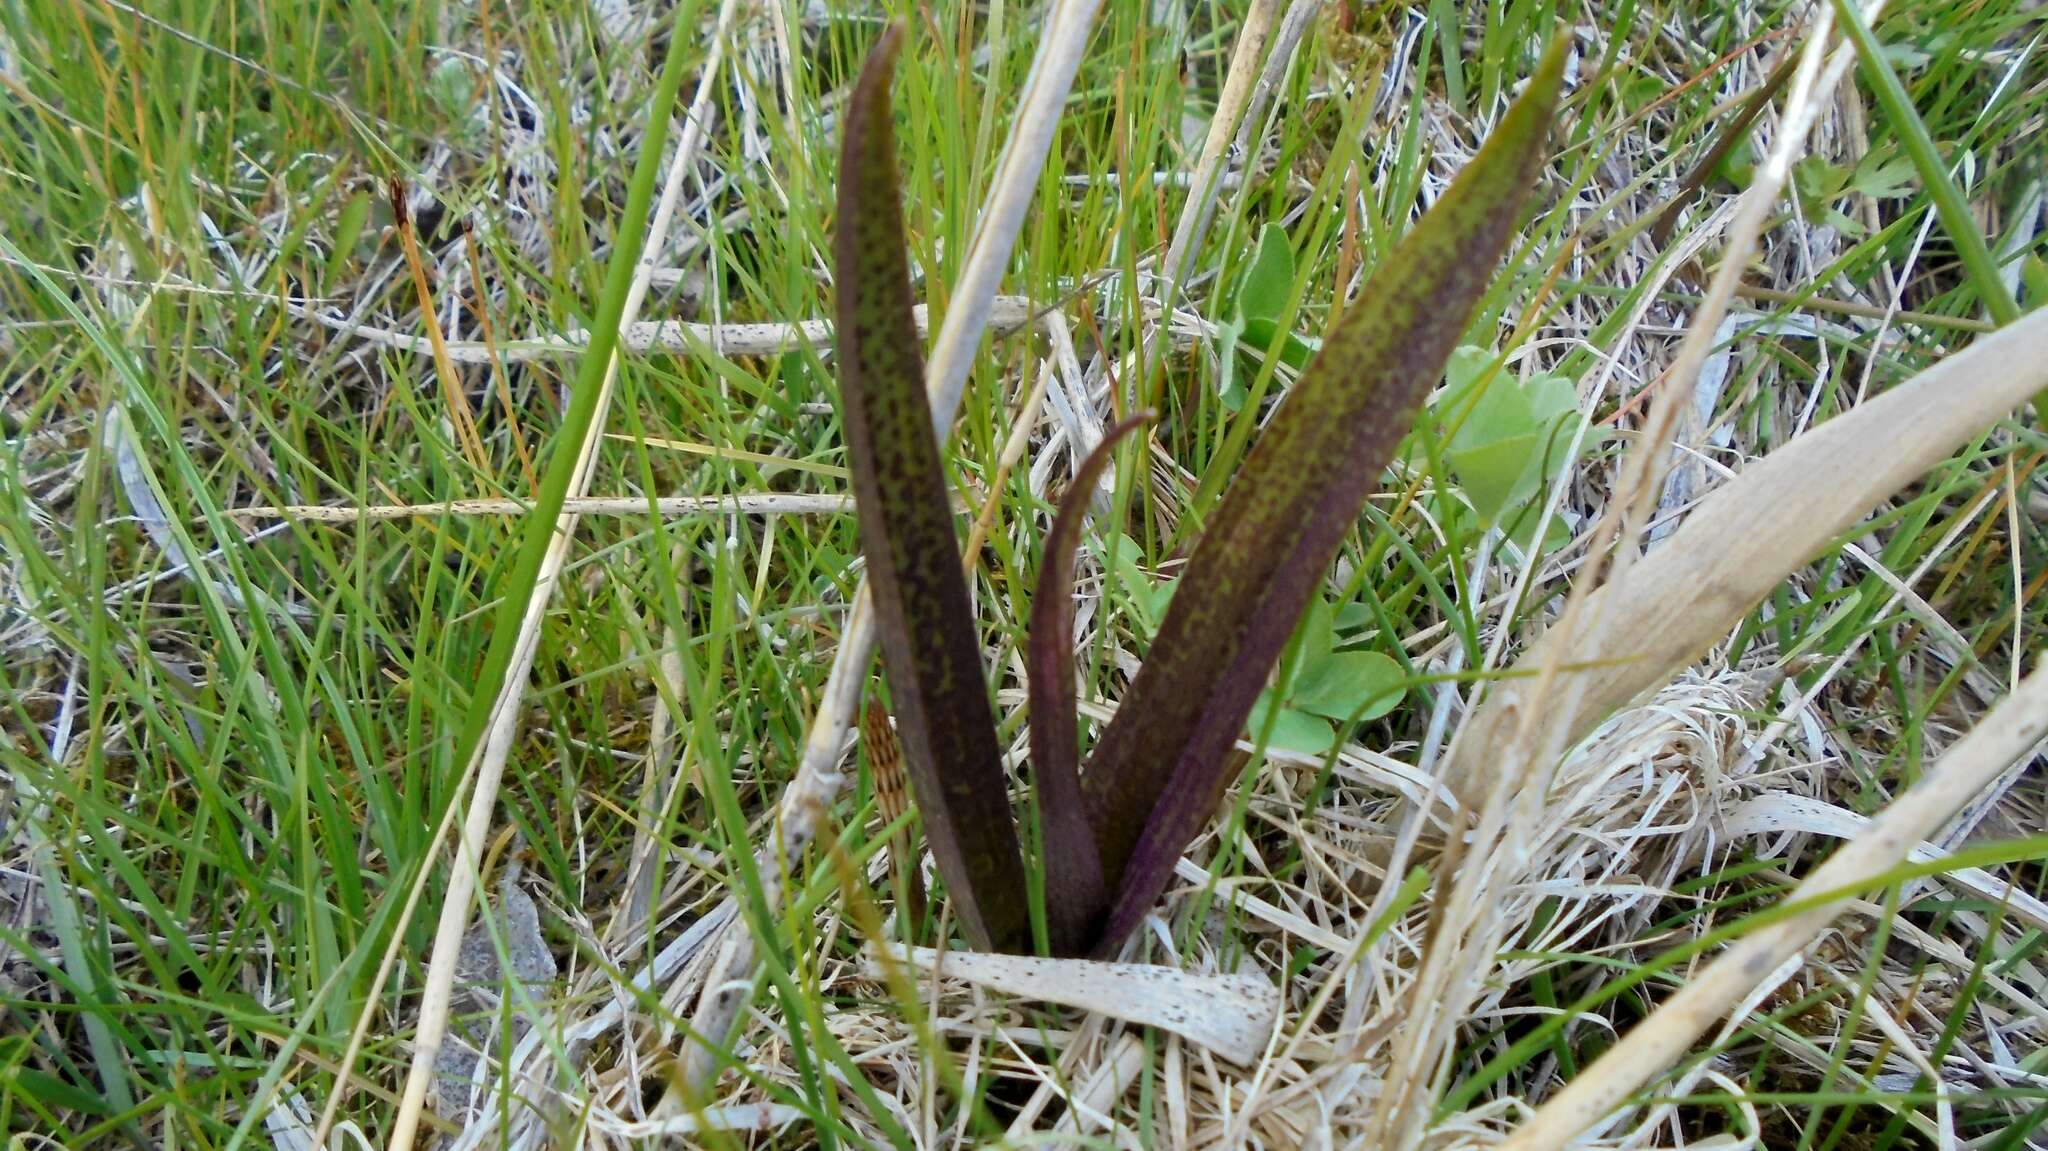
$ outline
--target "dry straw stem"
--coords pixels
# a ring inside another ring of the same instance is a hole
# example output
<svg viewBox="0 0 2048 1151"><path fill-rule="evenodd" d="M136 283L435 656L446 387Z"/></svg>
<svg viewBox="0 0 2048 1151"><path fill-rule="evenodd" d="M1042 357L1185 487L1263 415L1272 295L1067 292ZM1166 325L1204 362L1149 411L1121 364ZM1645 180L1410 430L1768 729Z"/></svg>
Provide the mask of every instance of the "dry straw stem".
<svg viewBox="0 0 2048 1151"><path fill-rule="evenodd" d="M1276 1026L1280 1005L1280 990L1263 974L1213 975L1189 974L1168 966L950 951L890 944L887 952L897 962L1014 996L1073 1007L1129 1022L1162 1028L1191 1041L1240 1066L1250 1066L1264 1050Z"/></svg>
<svg viewBox="0 0 2048 1151"><path fill-rule="evenodd" d="M1531 1151L1560 1147L1614 1111L1628 1096L1679 1058L1708 1027L1737 1004L1757 983L1795 955L1835 917L1855 892L1875 885L2011 763L2035 750L2048 734L2048 663L2042 664L1868 827L1805 879L1792 894L1790 902L1812 906L1736 940L1702 971L1685 979L1671 998L1553 1097L1502 1146L1502 1151Z"/></svg>
<svg viewBox="0 0 2048 1151"><path fill-rule="evenodd" d="M476 778L441 910L426 977L412 1063L388 1146L391 1151L410 1151L448 1024L458 954L479 876L478 865L512 743L547 604L567 557L577 524L577 515L565 511L557 520L522 621L503 688L492 704L485 735L470 765ZM723 0L705 63L670 164L643 251L624 303L621 325L631 323L647 293L654 261L672 220L687 173L702 142L712 91L737 8L737 0ZM616 348L607 363L593 418L580 445L569 495L578 498L587 492L620 362ZM423 868L418 883L423 885L431 869ZM438 834L429 854L440 848ZM403 937L403 924L393 938Z"/></svg>
<svg viewBox="0 0 2048 1151"><path fill-rule="evenodd" d="M1613 552L1614 579L1621 579L1633 561L1673 459L1669 448L1681 418L1694 407L1694 385L1716 342L1720 324L1734 297L1750 255L1770 217L1822 106L1818 96L1835 90L1854 57L1847 49L1838 50L1822 76L1826 43L1832 27L1832 9L1816 8L1806 47L1796 67L1774 145L1741 203L1731 227L1729 242L1699 311L1695 315L1659 389L1654 405L1624 474L1620 495L1620 542ZM1871 19L1883 8L1882 0L1873 0L1866 9ZM1608 622L1594 615L1593 627Z"/></svg>
<svg viewBox="0 0 2048 1151"><path fill-rule="evenodd" d="M1655 408L1630 457L1620 494L1601 529L1610 539L1619 527L1623 543L1614 549L1617 583L1626 576L1650 506L1672 461L1669 445L1681 415L1693 404L1693 386L1732 298L1741 292L1741 273L1819 110L1814 94L1833 90L1854 57L1840 49L1816 83L1832 13L1819 8L1779 127L1775 146L1730 222L1729 240L1708 291L1673 362L1658 383ZM1472 756L1454 756L1445 776L1464 802L1477 809L1487 788L1501 784L1500 764ZM1574 589L1561 620L1565 629L1583 617L1601 628L1608 624L1601 616L1581 614L1607 551L1598 549ZM1537 699L1546 699L1559 664L1538 659L1532 650L1517 666L1539 670ZM1586 729L1556 722L1547 707L1541 714L1562 745L1578 739ZM1483 749L1495 755L1500 744L1472 743L1461 734L1463 746ZM1483 765L1495 767L1492 780L1481 777ZM1877 0L1865 10L1872 17L1883 5ZM1535 567L1533 561L1524 573L1524 583Z"/></svg>
<svg viewBox="0 0 2048 1151"><path fill-rule="evenodd" d="M445 351L445 344L428 276L422 261L407 205L407 191L402 181L393 180L391 184L391 204L397 216L397 234L418 297L421 320L427 331L429 347L446 408L471 465L478 477L490 475L489 460L477 429L476 419L464 390Z"/></svg>
<svg viewBox="0 0 2048 1151"><path fill-rule="evenodd" d="M926 386L932 402L934 427L950 429L971 363L992 317L997 289L1036 187L1100 0L1057 0L1052 10L950 302L926 362ZM859 589L806 737L800 763L780 802L775 830L757 858L762 885L771 909L779 904L788 860L804 851L845 780L837 767L878 639L866 582ZM744 927L729 932L693 1017L682 1062L685 1088L700 1096L720 1065L716 1049L723 1046L748 999L755 968L754 942Z"/></svg>
<svg viewBox="0 0 2048 1151"><path fill-rule="evenodd" d="M1241 190L1250 187L1250 182L1221 171L1225 158L1235 153L1249 167L1264 142L1254 143L1253 134L1265 123L1267 110L1287 74L1300 41L1321 10L1322 0L1293 0L1275 30L1271 24L1278 0L1258 0L1245 18L1213 119L1210 123L1197 167L1187 180L1192 192L1178 219L1164 268L1176 286L1192 275L1200 246L1214 217L1217 199L1226 186Z"/></svg>
<svg viewBox="0 0 2048 1151"><path fill-rule="evenodd" d="M967 376L984 331L991 325L996 292L1031 201L1101 0L1057 0L1047 18L1042 45L1030 71L961 272L925 367L927 388L932 397L935 427L949 428L958 409Z"/></svg>
<svg viewBox="0 0 2048 1151"><path fill-rule="evenodd" d="M1250 156L1257 150L1250 145L1251 128L1282 77L1301 36L1320 4L1319 0L1297 0L1282 20L1279 36L1268 54L1278 0L1255 0L1244 19L1197 164L1187 181L1190 191L1178 218L1162 268L1169 292L1163 300L1170 314L1173 295L1191 273L1226 177L1222 167L1234 144L1239 155ZM1137 370L1125 374L1132 382L1150 378L1165 332L1148 330L1138 350Z"/></svg>
<svg viewBox="0 0 2048 1151"><path fill-rule="evenodd" d="M623 350L684 352L708 349L723 356L762 356L792 353L806 348L827 349L834 341L834 323L829 319L786 322L728 323L712 324L672 320L632 323L622 326L617 345ZM572 355L589 346L588 331L573 330L561 335L500 342L480 341L443 342L439 346L421 337L294 308L294 312L352 336L397 350L464 363L521 362ZM1003 294L992 298L986 308L986 328L995 335L1019 330L1031 321L1034 309L1029 298ZM928 330L928 306L920 304L913 311L920 336Z"/></svg>
<svg viewBox="0 0 2048 1151"><path fill-rule="evenodd" d="M1468 755L1519 747L1532 717L1547 725L1553 743L1568 744L1584 737L1603 716L1664 682L1718 641L1783 578L1857 523L1868 512L2048 383L2048 313L2037 313L1916 376L1913 380L1811 431L1750 467L1703 503L1660 548L1587 597L1577 618L1600 621L1598 628L1553 627L1524 655L1519 666L1564 671L1571 690L1547 691L1547 679L1508 679L1495 687L1459 736ZM1525 786L1524 805L1540 809L1542 780L1504 771L1491 785L1497 799Z"/></svg>
<svg viewBox="0 0 2048 1151"><path fill-rule="evenodd" d="M1820 111L1815 94L1832 90L1854 57L1839 51L1823 76L1818 76L1832 14L1826 8L1817 9L1808 47L1801 59L1774 147L1730 223L1729 240L1708 291L1673 361L1658 384L1652 413L1628 460L1620 495L1601 530L1611 537L1618 528L1621 541L1614 551L1614 582L1624 582L1650 510L1671 462L1670 442L1681 415L1693 405L1693 384L1715 341L1715 333L1739 287L1743 269L1788 177L1807 132ZM1447 764L1446 777L1463 801L1477 810L1487 789L1502 782L1500 765L1490 758L1508 744L1471 740L1476 720L1460 734L1460 746L1474 751ZM1618 634L1627 634L1627 623L1592 611L1588 590L1598 578L1603 551L1599 551L1582 575L1564 612L1562 629L1581 619L1591 621L1593 631L1614 626ZM1539 647L1524 655L1517 667L1540 671L1534 697L1545 702L1560 663L1542 658ZM1545 708L1541 717L1564 745L1581 737L1590 726L1558 722L1557 712ZM1535 716L1533 708L1516 717L1526 723ZM1503 728L1489 734L1505 737L1513 728ZM1481 772L1487 764L1495 768L1490 779ZM1575 716L1586 707L1571 707L1566 710ZM1589 706L1604 713L1606 707L1595 702ZM1574 692L1586 681L1573 679ZM1867 11L1874 14L1882 4L1872 4ZM1487 704L1504 693L1495 691ZM1481 718L1492 708L1482 705Z"/></svg>
<svg viewBox="0 0 2048 1151"><path fill-rule="evenodd" d="M776 514L831 515L852 513L852 497L835 494L785 493L752 493L728 496L690 496L660 497L626 496L574 497L564 500L564 514L626 516L651 513L669 518L709 514ZM528 502L507 498L480 498L417 504L350 506L312 505L263 506L232 509L227 514L252 519L282 519L308 523L349 523L449 516L524 515L531 511Z"/></svg>
<svg viewBox="0 0 2048 1151"><path fill-rule="evenodd" d="M1726 815L1722 833L1731 841L1791 831L1851 841L1869 833L1874 821L1858 813L1815 798L1789 793L1772 793L1753 797ZM2026 891L1974 866L1945 871L1942 878L1952 885L1963 888L1988 903L2000 907L2005 921L2026 925L2048 935L2048 905ZM1930 842L1911 845L1904 858L1911 863L1931 863L1949 854ZM1902 891L1901 906L1910 900L1917 881Z"/></svg>
<svg viewBox="0 0 2048 1151"><path fill-rule="evenodd" d="M1238 34L1224 84L1192 180L1192 193L1180 216L1168 250L1164 270L1171 284L1179 285L1191 270L1193 257L1211 217L1220 185L1218 178L1224 159L1235 137L1238 122L1252 98L1255 80L1259 77L1279 0L1254 0Z"/></svg>
<svg viewBox="0 0 2048 1151"><path fill-rule="evenodd" d="M1107 1115L1118 1099L1124 1095L1148 1061L1145 1047L1135 1035L1126 1034L1119 1038L1113 1053L1099 1064L1084 1085L1069 1098L1069 1109L1055 1124L1054 1131L1063 1137L1086 1130L1113 1129L1116 1123ZM1044 1145L1048 1151L1073 1151L1077 1148L1101 1146L1100 1138L1086 1141L1062 1137ZM1010 1134L1019 1140L1029 1133L1013 1127Z"/></svg>
<svg viewBox="0 0 2048 1151"><path fill-rule="evenodd" d="M2048 384L2048 310L1996 332L1886 393L1806 433L1747 468L1733 481L1707 498L1662 546L1587 598L1583 615L1608 620L1606 644L1588 632L1558 627L1547 632L1520 661L1522 667L1559 666L1582 688L1555 719L1571 742L1583 737L1601 717L1662 683L1726 635L1777 583L1853 526L1871 510ZM1510 678L1497 685L1474 715L1464 739L1473 752L1506 746L1529 701L1534 682Z"/></svg>
<svg viewBox="0 0 2048 1151"><path fill-rule="evenodd" d="M1533 683L1497 686L1459 731L1443 776L1477 824L1469 839L1455 836L1446 846L1439 872L1450 889L1433 911L1431 935L1410 999L1416 1017L1403 1032L1388 1072L1381 1137L1391 1146L1412 1146L1426 1120L1428 1092L1417 1088L1444 1066L1444 1053L1476 992L1480 967L1492 955L1504 885L1523 863L1527 838L1540 815L1550 769L1602 714L1661 682L1718 638L1742 613L1840 528L1830 529L1813 539L1798 530L1827 520L1784 523L1796 550L1805 549L1782 565L1733 563L1737 548L1715 546L1688 548L1674 537L1656 554L1665 561L1693 555L1695 566L1712 565L1717 559L1755 579L1756 591L1740 602L1723 603L1727 617L1694 639L1689 634L1676 659L1643 663L1633 651L1610 651L1609 639L1631 645L1645 634L1616 596L1589 592L1610 555L1614 570L1607 590L1643 588L1653 600L1666 585L1650 573L1631 583L1636 549L1669 463L1678 417L1692 406L1694 383L1744 268L1819 109L1816 93L1831 91L1852 58L1840 51L1821 79L1830 27L1831 11L1816 9L1787 100L1775 145L1735 212L1721 264L1676 356L1661 379L1653 408L1624 468L1621 486L1600 528L1591 559L1576 581L1552 635L1571 636L1571 646L1540 642L1517 662L1533 674ZM1560 677L1561 670L1605 659L1604 672L1621 676L1603 693L1593 676ZM1844 508L1844 527L1922 468ZM1650 612L1642 627L1704 623L1723 619L1707 609L1682 622ZM1743 543L1756 543L1747 530L1755 513L1741 509ZM1830 494L1857 491L1852 482ZM1987 413L1979 428L2006 409Z"/></svg>

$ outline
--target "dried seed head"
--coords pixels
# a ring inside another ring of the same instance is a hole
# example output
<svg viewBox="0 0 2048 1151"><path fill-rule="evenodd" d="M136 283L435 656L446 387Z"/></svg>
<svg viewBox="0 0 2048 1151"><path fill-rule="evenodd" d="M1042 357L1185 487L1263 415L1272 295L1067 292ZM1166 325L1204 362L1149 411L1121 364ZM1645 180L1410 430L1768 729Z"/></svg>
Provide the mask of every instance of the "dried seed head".
<svg viewBox="0 0 2048 1151"><path fill-rule="evenodd" d="M901 750L887 711L872 693L868 698L861 720L862 738L867 747L879 812L885 826L896 822L909 811L911 800ZM901 830L891 836L889 856L899 899L899 922L906 931L905 939L912 939L910 924L922 919L925 900L924 886L912 846L914 840Z"/></svg>
<svg viewBox="0 0 2048 1151"><path fill-rule="evenodd" d="M887 711L879 701L871 697L866 704L861 724L862 738L867 747L870 766L876 790L879 812L885 824L894 822L908 811L910 802L900 749Z"/></svg>

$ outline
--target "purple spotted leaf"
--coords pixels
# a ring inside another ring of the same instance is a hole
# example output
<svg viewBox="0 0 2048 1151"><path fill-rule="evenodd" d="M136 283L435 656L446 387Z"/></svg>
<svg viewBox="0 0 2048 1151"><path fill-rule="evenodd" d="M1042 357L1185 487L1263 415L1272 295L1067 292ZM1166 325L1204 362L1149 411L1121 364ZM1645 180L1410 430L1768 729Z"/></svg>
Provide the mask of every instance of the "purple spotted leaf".
<svg viewBox="0 0 2048 1151"><path fill-rule="evenodd" d="M889 86L904 34L898 25L887 30L864 67L846 109L838 188L835 245L837 353L843 424L862 544L904 760L928 842L966 936L978 950L1023 951L1030 946L1027 888L940 451L927 397L907 261Z"/></svg>
<svg viewBox="0 0 2048 1151"><path fill-rule="evenodd" d="M1181 853L1212 816L1231 769L1233 748L1277 660L1428 391L1440 378L1515 231L1521 208L1540 171L1566 57L1563 40L1546 54L1522 97L1507 111L1479 153L1377 269L1280 405L1204 529L1150 650L1089 763L1081 782L1102 870L1116 888L1097 950L1114 951L1163 892Z"/></svg>
<svg viewBox="0 0 2048 1151"><path fill-rule="evenodd" d="M1096 485L1120 439L1151 421L1153 413L1146 411L1114 425L1078 468L1056 514L1033 597L1030 623L1028 690L1032 768L1038 791L1048 939L1055 955L1080 955L1092 944L1105 903L1105 889L1094 834L1085 814L1079 778L1075 659L1073 647L1075 557Z"/></svg>

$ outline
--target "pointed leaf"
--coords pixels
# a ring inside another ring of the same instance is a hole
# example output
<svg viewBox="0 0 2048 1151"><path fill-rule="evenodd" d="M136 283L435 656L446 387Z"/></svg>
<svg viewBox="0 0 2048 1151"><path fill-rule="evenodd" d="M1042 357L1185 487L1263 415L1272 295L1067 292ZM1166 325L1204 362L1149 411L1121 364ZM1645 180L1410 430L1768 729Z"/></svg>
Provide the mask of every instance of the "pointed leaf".
<svg viewBox="0 0 2048 1151"><path fill-rule="evenodd" d="M1149 609L1154 619L1162 618L1170 604L1176 585L1171 581L1154 583L1147 598Z"/></svg>
<svg viewBox="0 0 2048 1151"><path fill-rule="evenodd" d="M1033 774L1037 783L1045 877L1045 900L1049 939L1055 955L1075 955L1091 944L1106 898L1094 836L1083 807L1079 777L1072 592L1076 555L1092 495L1118 441L1154 418L1144 411L1114 426L1078 468L1057 512L1033 598L1029 638L1030 671L1028 684Z"/></svg>
<svg viewBox="0 0 2048 1151"><path fill-rule="evenodd" d="M328 258L323 271L323 283L333 283L355 254L355 248L369 217L371 198L365 190L358 190L344 206L335 225Z"/></svg>
<svg viewBox="0 0 2048 1151"><path fill-rule="evenodd" d="M978 949L1021 950L1030 941L1025 882L968 590L963 575L937 435L926 396L907 265L888 86L902 39L901 27L891 27L870 55L847 107L839 178L835 248L839 371L844 429L868 578L905 761L928 841L969 940Z"/></svg>
<svg viewBox="0 0 2048 1151"><path fill-rule="evenodd" d="M1237 299L1238 313L1245 319L1275 320L1285 306L1293 285L1293 261L1285 228L1269 223L1262 229L1256 254L1244 278Z"/></svg>
<svg viewBox="0 0 2048 1151"><path fill-rule="evenodd" d="M1409 235L1387 256L1278 409L1205 529L1154 644L1097 750L1083 781L1105 871L1119 886L1100 949L1115 948L1164 890L1180 852L1212 815L1218 776L1270 671L1428 390L1437 383L1513 233L1526 192L1536 181L1565 63L1562 40L1547 53L1524 94L1503 117L1488 142Z"/></svg>

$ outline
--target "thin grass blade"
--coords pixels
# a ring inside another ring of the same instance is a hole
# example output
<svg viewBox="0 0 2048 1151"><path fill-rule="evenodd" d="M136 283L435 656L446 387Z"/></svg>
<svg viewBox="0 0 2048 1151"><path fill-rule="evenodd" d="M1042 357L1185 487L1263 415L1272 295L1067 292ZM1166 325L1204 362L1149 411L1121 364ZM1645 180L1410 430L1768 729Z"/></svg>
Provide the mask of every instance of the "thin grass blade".
<svg viewBox="0 0 2048 1151"><path fill-rule="evenodd" d="M1544 57L1527 89L1443 196L1386 259L1278 409L1207 527L1188 564L1157 638L1082 780L1105 874L1117 889L1100 948L1113 951L1163 891L1180 853L1212 815L1233 747L1260 690L1429 388L1439 379L1514 232L1521 206L1538 173L1561 82L1566 47L1561 40Z"/></svg>
<svg viewBox="0 0 2048 1151"><path fill-rule="evenodd" d="M888 87L904 35L892 26L868 58L847 108L839 176L835 246L838 346L842 412L862 544L904 757L928 842L970 943L981 950L1023 950L1030 940L1025 882L968 591L962 571L938 440L925 392L906 253Z"/></svg>
<svg viewBox="0 0 2048 1151"><path fill-rule="evenodd" d="M1148 410L1116 424L1084 459L1062 499L1051 531L1033 598L1029 638L1029 702L1032 768L1038 791L1049 941L1056 956L1082 953L1093 940L1106 899L1095 837L1084 808L1079 775L1075 661L1072 643L1075 557L1094 491L1120 439L1155 418Z"/></svg>
<svg viewBox="0 0 2048 1151"><path fill-rule="evenodd" d="M2021 311L2007 287L1966 197L1952 177L1949 166L1915 108L1911 98L1857 5L1836 0L1835 9L1846 37L1855 46L1864 74L1906 153L1913 164L1971 282L1995 322L2003 326L2019 318Z"/></svg>

